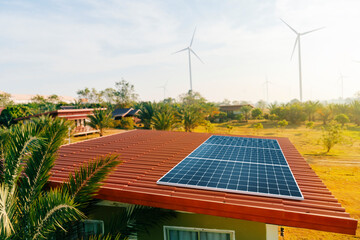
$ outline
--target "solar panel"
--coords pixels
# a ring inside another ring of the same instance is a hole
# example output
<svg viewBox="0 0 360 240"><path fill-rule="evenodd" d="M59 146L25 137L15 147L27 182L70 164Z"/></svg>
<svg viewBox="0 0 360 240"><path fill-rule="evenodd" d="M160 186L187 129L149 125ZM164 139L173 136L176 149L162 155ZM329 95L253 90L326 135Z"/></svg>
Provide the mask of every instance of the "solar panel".
<svg viewBox="0 0 360 240"><path fill-rule="evenodd" d="M296 182L288 164L277 141L273 139L243 138L239 137L217 136L213 135L177 165L161 178L157 182L157 184L212 190L247 194L300 200L304 200L302 194Z"/></svg>

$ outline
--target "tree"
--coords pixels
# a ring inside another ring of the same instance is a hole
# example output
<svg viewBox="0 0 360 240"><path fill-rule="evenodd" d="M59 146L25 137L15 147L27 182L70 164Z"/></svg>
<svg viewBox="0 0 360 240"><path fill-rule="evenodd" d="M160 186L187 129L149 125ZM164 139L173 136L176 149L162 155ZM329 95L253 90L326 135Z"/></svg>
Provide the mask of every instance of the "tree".
<svg viewBox="0 0 360 240"><path fill-rule="evenodd" d="M353 122L357 124L359 127L360 125L360 100L356 100L352 102L351 101L350 107L351 115L350 115Z"/></svg>
<svg viewBox="0 0 360 240"><path fill-rule="evenodd" d="M264 100L260 100L256 103L256 107L262 109L260 110L264 110L266 107L266 102Z"/></svg>
<svg viewBox="0 0 360 240"><path fill-rule="evenodd" d="M108 128L112 120L111 116L111 112L110 112L106 110L99 109L95 109L93 112L93 115L88 115L90 122L87 124L91 127L97 130L99 130L100 137L103 136L105 127L106 128Z"/></svg>
<svg viewBox="0 0 360 240"><path fill-rule="evenodd" d="M173 108L166 104L162 104L161 106L160 104L157 110L154 114L151 120L151 126L157 130L166 130L168 131L174 129L177 125L178 121L179 120L175 118L175 112Z"/></svg>
<svg viewBox="0 0 360 240"><path fill-rule="evenodd" d="M81 219L85 215L78 209L86 205L100 186L99 182L103 180L106 176L119 162L115 156L92 162L76 173L73 178L70 173L70 179L61 187L45 191L45 186L50 176L50 171L54 164L57 151L62 144L67 133L69 125L65 120L42 117L24 124L16 124L0 134L7 136L1 141L4 146L0 165L4 168L0 172L0 218L0 239L50 239L53 233L64 226L69 222Z"/></svg>
<svg viewBox="0 0 360 240"><path fill-rule="evenodd" d="M261 109L259 108L254 108L253 110L252 108L251 114L253 119L259 119L261 118L263 113Z"/></svg>
<svg viewBox="0 0 360 240"><path fill-rule="evenodd" d="M115 102L115 92L116 90L112 88L106 88L105 90L101 91L103 97L108 104L114 104Z"/></svg>
<svg viewBox="0 0 360 240"><path fill-rule="evenodd" d="M318 110L317 112L320 117L320 118L323 122L323 125L326 125L329 120L331 119L332 115L332 109L328 106L321 106Z"/></svg>
<svg viewBox="0 0 360 240"><path fill-rule="evenodd" d="M306 114L308 118L308 121L315 121L315 114L320 106L320 102L318 101L308 101L304 103L304 111Z"/></svg>
<svg viewBox="0 0 360 240"><path fill-rule="evenodd" d="M51 95L46 99L48 103L49 102L53 104L58 104L60 101L60 97L58 95L54 94Z"/></svg>
<svg viewBox="0 0 360 240"><path fill-rule="evenodd" d="M84 88L83 90L79 90L78 89L77 94L80 99L85 99L90 100L90 96L91 92L89 88L85 87L87 88Z"/></svg>
<svg viewBox="0 0 360 240"><path fill-rule="evenodd" d="M14 119L15 119L28 116L33 114L30 108L26 106L22 105L9 105L1 112L0 119L0 125L5 125L3 126L9 127L10 125L15 123Z"/></svg>
<svg viewBox="0 0 360 240"><path fill-rule="evenodd" d="M14 104L14 103L11 99L11 94L4 92L0 92L0 107L6 107L6 106Z"/></svg>
<svg viewBox="0 0 360 240"><path fill-rule="evenodd" d="M151 121L155 113L158 109L158 104L150 102L143 102L136 106L140 109L139 115L139 119L140 117L142 123L144 124L144 128L146 129L150 129L151 127Z"/></svg>
<svg viewBox="0 0 360 240"><path fill-rule="evenodd" d="M130 83L123 79L119 82L116 82L115 84L116 90L114 93L116 101L116 103L122 108L130 107L137 99L138 98L138 94L135 93L135 90L134 85L130 84Z"/></svg>
<svg viewBox="0 0 360 240"><path fill-rule="evenodd" d="M184 128L186 132L190 132L195 128L204 122L204 120L201 115L201 111L200 113L197 108L193 106L185 106L179 110L178 115L180 121Z"/></svg>
<svg viewBox="0 0 360 240"><path fill-rule="evenodd" d="M322 131L322 136L321 141L326 149L326 153L328 153L335 144L339 143L342 139L342 133L341 126L332 121L327 126L323 127Z"/></svg>
<svg viewBox="0 0 360 240"><path fill-rule="evenodd" d="M250 118L251 108L252 110L251 106L246 105L246 106L241 107L241 108L240 110L244 117L246 122L248 122L249 116Z"/></svg>
<svg viewBox="0 0 360 240"><path fill-rule="evenodd" d="M284 128L288 125L288 123L285 119L278 122L278 127L283 129Z"/></svg>
<svg viewBox="0 0 360 240"><path fill-rule="evenodd" d="M346 123L350 122L349 117L345 114L340 114L336 116L335 115L335 119L334 117L335 121L336 121L342 125L342 128L345 124Z"/></svg>
<svg viewBox="0 0 360 240"><path fill-rule="evenodd" d="M285 119L290 122L294 124L298 124L301 122L305 121L306 117L305 112L304 114L303 108L300 104L296 103L287 106L285 111L286 113Z"/></svg>

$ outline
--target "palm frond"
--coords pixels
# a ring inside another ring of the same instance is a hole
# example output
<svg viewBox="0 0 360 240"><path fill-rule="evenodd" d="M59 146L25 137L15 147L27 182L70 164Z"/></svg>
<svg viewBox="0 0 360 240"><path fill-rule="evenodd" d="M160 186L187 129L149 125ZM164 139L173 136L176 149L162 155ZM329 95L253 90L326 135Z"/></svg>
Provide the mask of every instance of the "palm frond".
<svg viewBox="0 0 360 240"><path fill-rule="evenodd" d="M30 223L29 231L25 233L24 232L25 236L28 233L31 239L48 239L51 234L56 231L57 228L63 229L63 225L68 222L77 220L86 217L76 208L77 206L74 202L69 195L65 194L57 189L48 192L40 195L31 205L30 210L30 218L29 225Z"/></svg>
<svg viewBox="0 0 360 240"><path fill-rule="evenodd" d="M39 141L39 147L33 150L31 155L27 161L25 169L25 177L23 178L19 187L20 197L21 195L20 202L21 208L25 210L30 203L35 200L40 193L47 182L50 176L50 171L54 164L54 162L57 156L56 153L59 148L62 144L65 136L66 136L68 128L68 124L64 120L60 119L51 119L47 124L47 125L44 129L40 134L41 141Z"/></svg>
<svg viewBox="0 0 360 240"><path fill-rule="evenodd" d="M13 192L9 191L9 190L5 184L1 184L0 187L0 235L1 239L5 239L5 238L10 236L14 231L15 216L17 208L16 202L17 198L17 193L13 191Z"/></svg>
<svg viewBox="0 0 360 240"><path fill-rule="evenodd" d="M75 171L73 175L70 173L68 181L61 186L62 190L70 195L75 202L79 204L79 209L84 209L88 205L90 201L96 194L102 184L101 181L103 181L107 176L120 162L118 159L118 155L109 155L95 160L81 166L80 169Z"/></svg>
<svg viewBox="0 0 360 240"><path fill-rule="evenodd" d="M34 133L34 125L29 123L24 125L13 125L8 131L8 137L4 141L4 163L4 181L10 189L14 185L15 185L22 171L21 163L27 160L31 155L30 153L39 147L40 140Z"/></svg>
<svg viewBox="0 0 360 240"><path fill-rule="evenodd" d="M147 233L152 227L161 225L165 221L172 218L176 217L175 211L158 208L149 207L140 205L134 205L126 209L122 214L114 214L111 218L109 229L109 233L115 235L121 232L121 239L125 239L128 237L134 236L138 233L144 232Z"/></svg>

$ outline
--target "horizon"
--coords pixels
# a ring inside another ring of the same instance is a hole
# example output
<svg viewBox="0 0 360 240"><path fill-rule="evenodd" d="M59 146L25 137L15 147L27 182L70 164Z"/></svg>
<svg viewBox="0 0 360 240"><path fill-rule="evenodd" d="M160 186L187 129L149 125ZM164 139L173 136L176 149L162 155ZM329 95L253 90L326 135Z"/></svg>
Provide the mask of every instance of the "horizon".
<svg viewBox="0 0 360 240"><path fill-rule="evenodd" d="M142 101L160 101L164 98L162 86L168 81L166 97L176 97L189 90L189 73L187 56L184 52L173 55L171 54L188 46L195 27L197 27L192 47L205 64L192 57L193 90L198 92L210 102L220 102L226 99L233 101L248 101L254 103L260 100L266 100L265 80L269 79L269 102L288 102L294 99L299 99L299 89L297 51L290 62L290 58L296 35L279 18L283 19L298 32L302 32L325 26L325 29L307 35L302 38L303 91L304 101L310 100L329 101L339 99L341 95L340 74L344 75L344 99L353 98L360 89L360 50L357 46L360 39L360 29L356 28L355 23L360 21L357 11L360 7L360 1L334 1L300 2L281 0L277 1L261 2L232 1L228 2L212 1L205 4L201 1L186 1L179 3L166 3L159 1L120 2L114 1L85 1L79 0L70 2L48 1L28 2L15 0L0 3L0 25L3 30L0 34L0 49L3 53L0 57L0 76L1 90L13 94L35 94L48 95L53 94L76 97L76 91L86 87L101 90L112 86L123 78L134 86Z"/></svg>

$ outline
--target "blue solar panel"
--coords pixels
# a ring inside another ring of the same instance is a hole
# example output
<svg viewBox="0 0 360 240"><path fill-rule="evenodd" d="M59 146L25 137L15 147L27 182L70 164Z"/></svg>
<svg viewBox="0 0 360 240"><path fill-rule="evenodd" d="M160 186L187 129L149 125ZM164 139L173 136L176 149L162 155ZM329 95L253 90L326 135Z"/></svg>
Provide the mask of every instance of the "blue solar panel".
<svg viewBox="0 0 360 240"><path fill-rule="evenodd" d="M158 184L222 191L233 192L257 195L293 199L302 200L303 197L283 154L277 141L272 139L263 139L232 137L217 136L212 136L159 180Z"/></svg>

